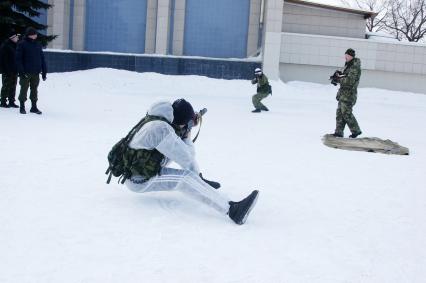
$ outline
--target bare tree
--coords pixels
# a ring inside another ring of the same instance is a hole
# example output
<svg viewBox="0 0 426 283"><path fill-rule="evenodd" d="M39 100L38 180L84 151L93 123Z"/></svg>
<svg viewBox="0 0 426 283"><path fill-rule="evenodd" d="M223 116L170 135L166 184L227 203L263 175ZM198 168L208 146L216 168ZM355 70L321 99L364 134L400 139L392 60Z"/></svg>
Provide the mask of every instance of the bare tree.
<svg viewBox="0 0 426 283"><path fill-rule="evenodd" d="M371 32L375 31L376 32L385 29L385 20L387 16L388 10L387 11L388 4L388 0L340 0L344 5L351 7L355 6L357 8L364 10L372 11L373 12L378 13L376 17L371 17L366 20L366 24L367 30Z"/></svg>
<svg viewBox="0 0 426 283"><path fill-rule="evenodd" d="M425 38L426 34L426 0L389 0L389 4L387 17L385 23L386 28L391 32L399 39L401 40L405 38L409 41L416 42Z"/></svg>

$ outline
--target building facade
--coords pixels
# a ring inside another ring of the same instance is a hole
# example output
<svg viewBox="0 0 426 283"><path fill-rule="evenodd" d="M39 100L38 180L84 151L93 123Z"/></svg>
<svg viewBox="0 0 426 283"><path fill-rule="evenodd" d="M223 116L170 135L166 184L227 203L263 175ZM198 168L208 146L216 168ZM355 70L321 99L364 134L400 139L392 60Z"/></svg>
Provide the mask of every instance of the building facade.
<svg viewBox="0 0 426 283"><path fill-rule="evenodd" d="M92 0L49 0L50 4L54 5L48 12L47 22L49 26L48 33L60 35L58 39L51 43L50 48L65 49L80 51L101 51L125 53L178 55L211 57L220 58L244 58L256 54L260 47L259 36L260 32L259 25L262 0L214 0L126 0L114 1Z"/></svg>
<svg viewBox="0 0 426 283"><path fill-rule="evenodd" d="M48 0L53 6L46 17L39 19L49 24L48 34L60 35L48 47L56 49L68 49L78 51L106 52L184 56L197 56L219 58L253 58L248 60L261 62L264 69L270 79L293 80L302 80L321 83L328 83L328 75L344 64L343 54L347 48L354 48L362 61L363 75L360 85L364 87L378 87L426 93L422 82L426 77L426 46L407 43L377 42L365 39L365 19L377 15L373 12L320 4L311 1L297 0L127 0L114 1L92 0Z"/></svg>

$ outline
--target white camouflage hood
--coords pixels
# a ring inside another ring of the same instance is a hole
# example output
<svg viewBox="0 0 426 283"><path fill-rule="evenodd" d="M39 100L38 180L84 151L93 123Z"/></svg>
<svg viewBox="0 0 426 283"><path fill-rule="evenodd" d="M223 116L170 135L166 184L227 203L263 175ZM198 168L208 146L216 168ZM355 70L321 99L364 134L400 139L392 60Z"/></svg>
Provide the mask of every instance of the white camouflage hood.
<svg viewBox="0 0 426 283"><path fill-rule="evenodd" d="M174 118L173 113L173 109L172 104L168 101L157 101L151 105L148 111L148 115L150 115L162 117L166 119L167 119L171 124Z"/></svg>

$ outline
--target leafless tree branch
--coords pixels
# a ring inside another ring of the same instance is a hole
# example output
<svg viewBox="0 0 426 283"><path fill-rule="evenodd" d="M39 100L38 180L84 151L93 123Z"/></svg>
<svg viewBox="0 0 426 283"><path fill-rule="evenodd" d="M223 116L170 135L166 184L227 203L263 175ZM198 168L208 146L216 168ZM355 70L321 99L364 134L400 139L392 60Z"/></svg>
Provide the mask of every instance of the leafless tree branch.
<svg viewBox="0 0 426 283"><path fill-rule="evenodd" d="M372 32L373 31L379 31L385 28L384 23L387 13L387 4L388 0L349 0L340 0L343 5L350 7L359 8L357 9L372 11L379 14L375 17L368 18L366 22L366 27L368 31Z"/></svg>
<svg viewBox="0 0 426 283"><path fill-rule="evenodd" d="M418 42L420 40L424 39L426 32L426 0L389 0L388 14L384 23L386 29L395 35L400 39L404 38L410 41Z"/></svg>

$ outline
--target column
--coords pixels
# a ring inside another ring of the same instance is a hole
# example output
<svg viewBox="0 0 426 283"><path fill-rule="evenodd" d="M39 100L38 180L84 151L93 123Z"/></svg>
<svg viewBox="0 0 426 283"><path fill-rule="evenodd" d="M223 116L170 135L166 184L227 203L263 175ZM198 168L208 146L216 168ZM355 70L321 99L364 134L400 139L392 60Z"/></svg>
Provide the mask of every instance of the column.
<svg viewBox="0 0 426 283"><path fill-rule="evenodd" d="M48 34L57 35L59 36L56 39L49 43L48 47L56 49L68 49L69 35L70 4L70 0L49 0L48 3L53 5L48 11Z"/></svg>
<svg viewBox="0 0 426 283"><path fill-rule="evenodd" d="M169 25L170 13L170 0L158 0L157 11L157 22L156 29L155 52L157 54L167 54L168 40Z"/></svg>
<svg viewBox="0 0 426 283"><path fill-rule="evenodd" d="M185 20L185 16L186 0L175 0L174 22L173 41L173 47L172 54L175 55L183 55L184 33Z"/></svg>
<svg viewBox="0 0 426 283"><path fill-rule="evenodd" d="M146 26L145 47L145 53L146 53L150 54L155 53L156 35L157 19L157 10L158 0L147 0L147 9Z"/></svg>
<svg viewBox="0 0 426 283"><path fill-rule="evenodd" d="M78 51L83 51L85 48L85 20L86 4L86 0L74 0L74 18L72 22L73 22L73 36L72 34L73 40L72 49Z"/></svg>
<svg viewBox="0 0 426 283"><path fill-rule="evenodd" d="M250 3L249 30L248 28L247 52L247 57L254 56L256 53L258 49L259 31L260 20L261 8L261 0L251 0Z"/></svg>
<svg viewBox="0 0 426 283"><path fill-rule="evenodd" d="M263 46L263 69L265 74L271 79L276 80L280 78L279 69L280 53L281 49L282 23L284 0L266 0L265 5L265 13L264 24L265 30Z"/></svg>

